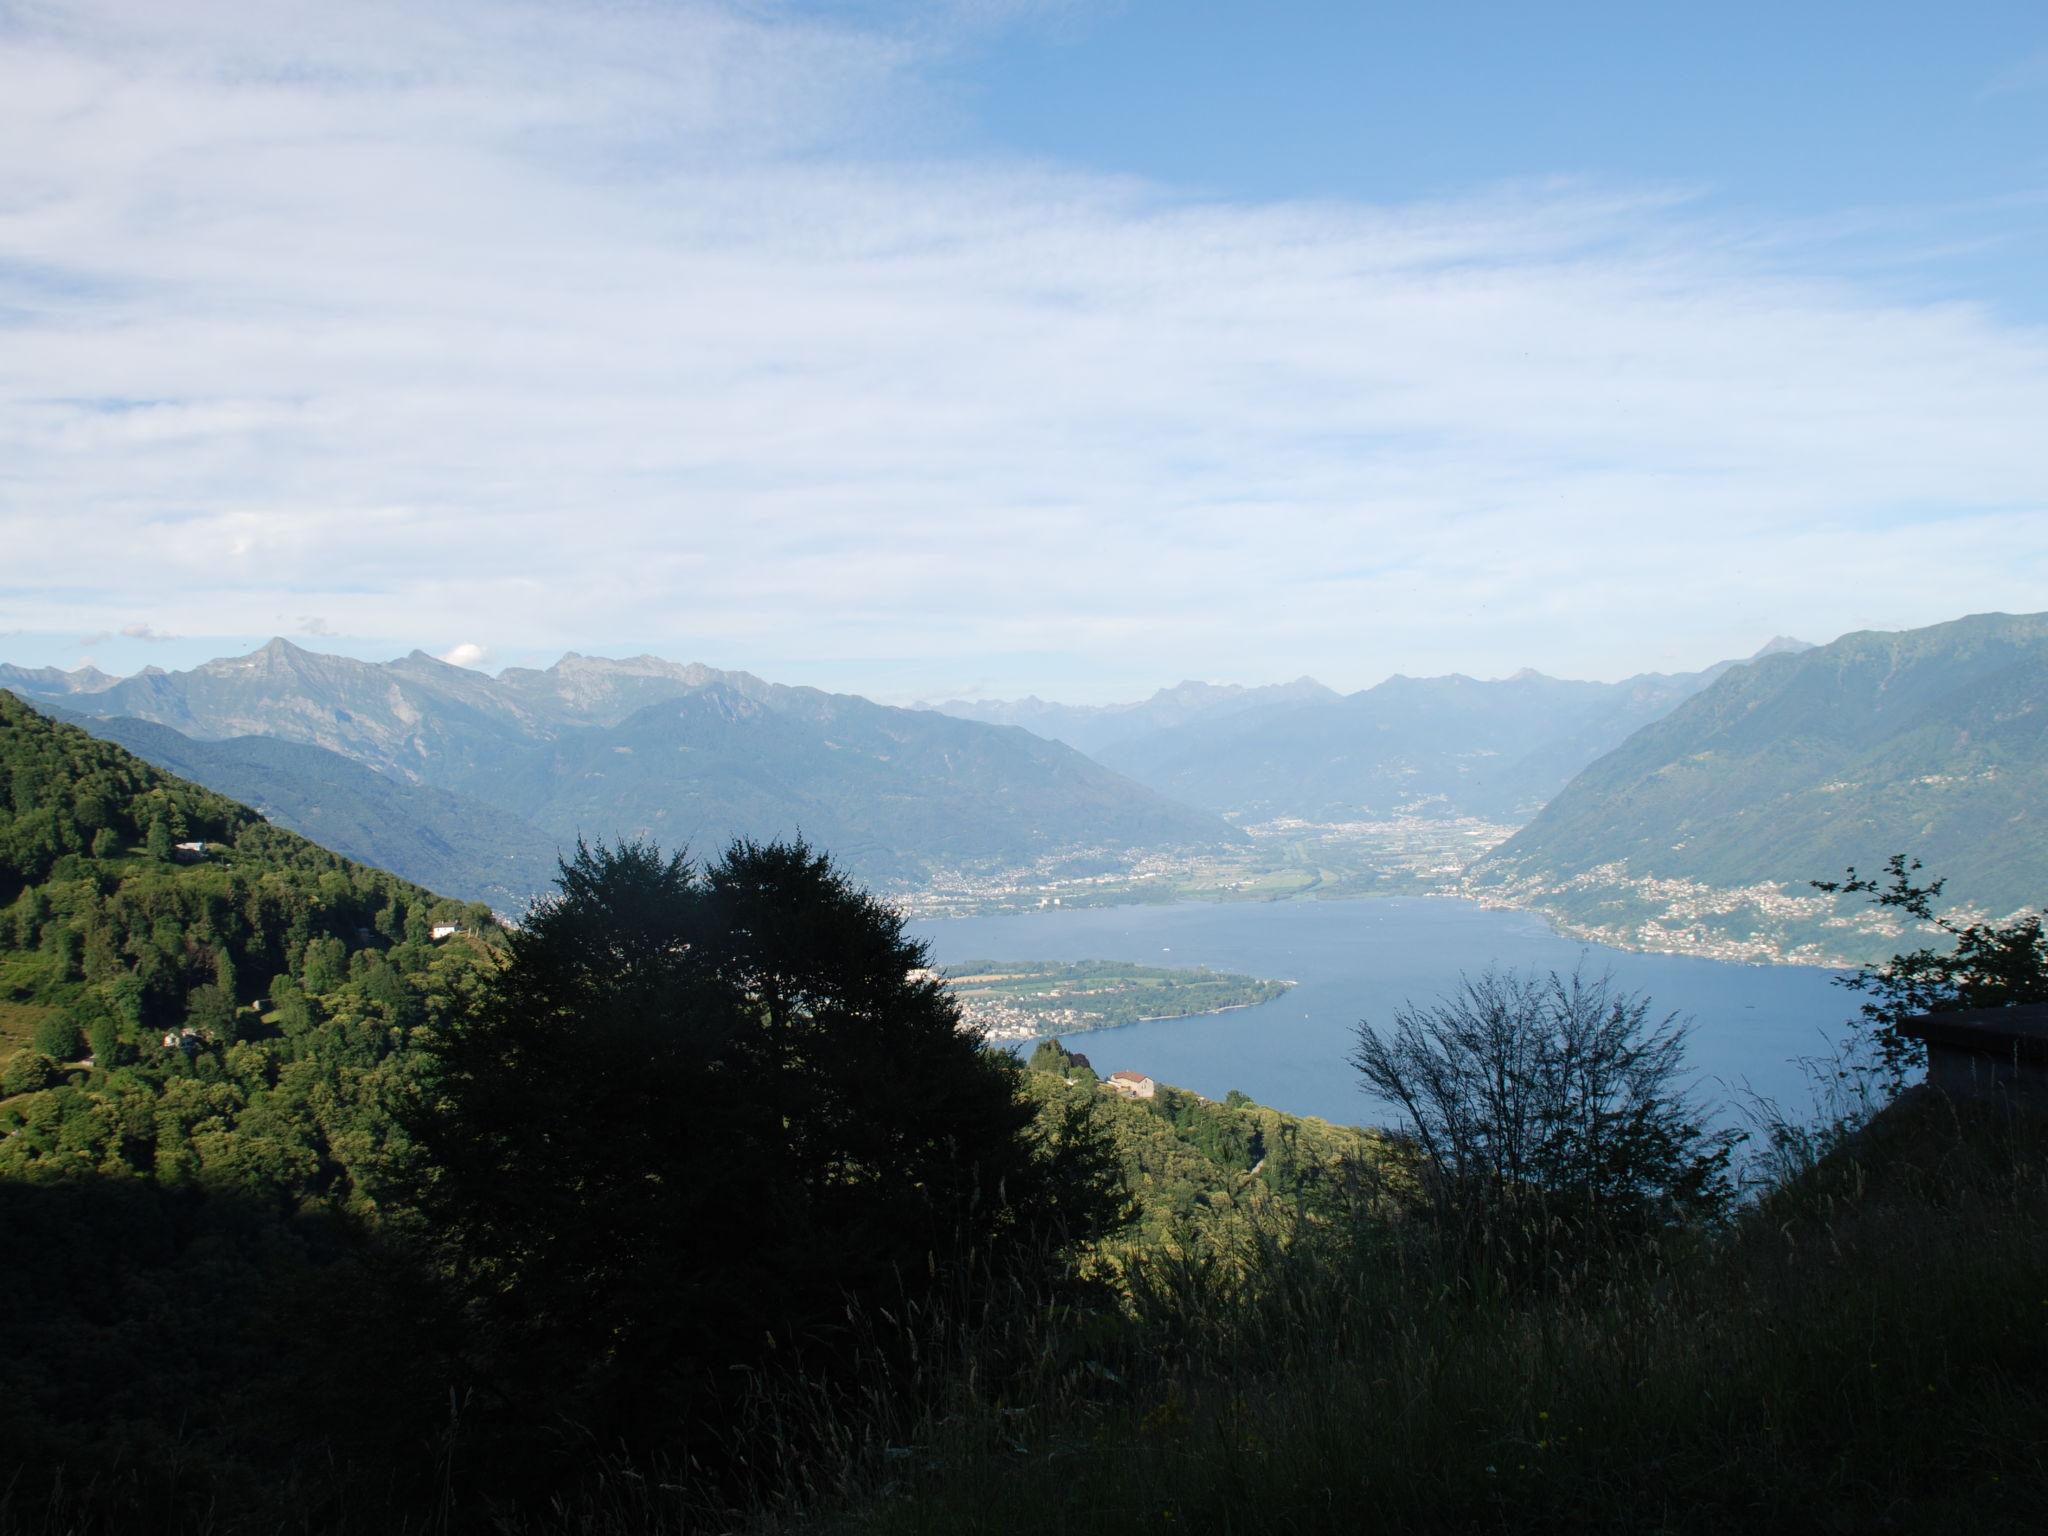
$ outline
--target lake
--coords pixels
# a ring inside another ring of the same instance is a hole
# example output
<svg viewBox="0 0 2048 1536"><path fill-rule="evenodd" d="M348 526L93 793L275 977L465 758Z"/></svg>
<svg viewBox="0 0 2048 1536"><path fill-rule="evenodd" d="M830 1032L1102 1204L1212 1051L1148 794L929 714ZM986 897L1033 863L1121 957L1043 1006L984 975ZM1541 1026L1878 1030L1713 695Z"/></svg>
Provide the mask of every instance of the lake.
<svg viewBox="0 0 2048 1536"><path fill-rule="evenodd" d="M1834 983L1835 973L1810 967L1745 965L1679 956L1629 953L1562 937L1539 916L1448 898L1385 898L1339 901L1114 907L919 921L909 926L941 966L973 959L1065 961L1098 960L1207 967L1299 983L1270 1004L1217 1015L1142 1023L1071 1037L1099 1073L1132 1069L1218 1099L1235 1087L1273 1108L1348 1123L1387 1123L1395 1116L1362 1092L1348 1058L1360 1018L1385 1026L1403 1002L1431 1003L1489 964L1520 969L1611 971L1622 990L1647 993L1660 1014L1675 1010L1694 1019L1688 1059L1706 1096L1729 1100L1748 1090L1802 1114L1812 1098L1798 1059L1828 1056L1850 1033L1858 999Z"/></svg>

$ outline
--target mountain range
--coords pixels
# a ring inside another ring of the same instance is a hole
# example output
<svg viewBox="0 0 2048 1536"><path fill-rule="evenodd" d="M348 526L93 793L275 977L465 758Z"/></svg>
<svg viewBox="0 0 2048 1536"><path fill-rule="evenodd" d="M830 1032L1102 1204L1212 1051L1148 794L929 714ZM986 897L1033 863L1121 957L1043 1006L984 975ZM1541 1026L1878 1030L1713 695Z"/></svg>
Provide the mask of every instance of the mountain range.
<svg viewBox="0 0 2048 1536"><path fill-rule="evenodd" d="M580 837L652 836L665 845L712 849L737 836L805 835L864 880L891 887L959 867L1016 865L1091 850L1227 845L1245 836L1215 815L1168 800L1063 745L1028 733L644 656L620 661L570 655L549 669L509 669L495 678L415 653L384 664L310 652L279 638L251 653L172 673L153 668L121 681L13 667L0 674L0 684L63 709L163 765L262 804L282 824L455 893L499 902L552 863L552 849Z"/></svg>
<svg viewBox="0 0 2048 1536"><path fill-rule="evenodd" d="M709 852L733 837L807 836L864 881L901 890L950 874L990 875L1027 866L1106 870L1134 852L1247 847L1246 822L1475 817L1521 828L1462 877L1472 895L1542 909L1577 931L1616 942L1756 958L1858 954L1871 937L1845 909L1809 893L1806 883L1904 851L1950 879L1950 897L2000 915L2038 899L2048 840L2039 812L2048 784L2048 616L1983 615L1915 631L1852 634L1820 648L1779 639L1746 661L1598 684L1523 672L1501 680L1398 677L1346 696L1306 679L1266 689L1185 683L1130 706L1064 706L1033 699L904 709L697 665L567 655L553 667L485 675L417 653L383 664L309 652L282 640L183 672L101 673L0 667L3 685L166 768L259 807L280 825L434 887L516 912L576 837L644 836Z"/></svg>
<svg viewBox="0 0 2048 1536"><path fill-rule="evenodd" d="M1564 787L1573 774L1740 663L1728 661L1691 674L1644 674L1613 683L1561 680L1527 670L1502 680L1396 677L1346 696L1306 679L1276 688L1219 690L1188 682L1140 703L1083 713L1033 699L971 706L979 715L1097 745L1087 748L1104 763L1176 800L1251 821L1290 817L1321 822L1384 819L1401 814L1521 823ZM1756 654L1760 657L1801 650L1804 643L1779 637Z"/></svg>
<svg viewBox="0 0 2048 1536"><path fill-rule="evenodd" d="M1046 701L1031 695L1019 700L957 700L918 706L963 719L1020 727L1101 758L1108 749L1204 721L1219 720L1261 707L1311 705L1334 702L1343 696L1306 675L1291 683L1252 687L1187 680L1138 702L1097 705L1075 705Z"/></svg>

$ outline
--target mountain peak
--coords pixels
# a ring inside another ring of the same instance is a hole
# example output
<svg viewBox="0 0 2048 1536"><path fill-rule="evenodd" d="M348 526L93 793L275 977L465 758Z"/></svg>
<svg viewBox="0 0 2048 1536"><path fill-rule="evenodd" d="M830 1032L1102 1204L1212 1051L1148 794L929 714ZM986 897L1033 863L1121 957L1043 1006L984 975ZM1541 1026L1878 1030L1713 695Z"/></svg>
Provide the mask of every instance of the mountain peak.
<svg viewBox="0 0 2048 1536"><path fill-rule="evenodd" d="M1774 637L1752 655L1749 660L1754 661L1781 654L1796 654L1817 648L1814 644L1790 636L1780 635Z"/></svg>
<svg viewBox="0 0 2048 1536"><path fill-rule="evenodd" d="M243 656L219 658L205 663L195 670L201 673L216 675L244 672L256 669L298 671L315 659L314 655L281 636L274 636L266 643Z"/></svg>

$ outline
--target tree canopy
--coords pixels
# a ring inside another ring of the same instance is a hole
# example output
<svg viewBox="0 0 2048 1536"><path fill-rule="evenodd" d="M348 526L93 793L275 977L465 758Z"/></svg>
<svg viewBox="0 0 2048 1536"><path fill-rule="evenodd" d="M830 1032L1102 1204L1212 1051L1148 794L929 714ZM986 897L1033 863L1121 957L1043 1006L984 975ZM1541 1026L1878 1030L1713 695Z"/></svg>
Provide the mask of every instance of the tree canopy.
<svg viewBox="0 0 2048 1536"><path fill-rule="evenodd" d="M850 1304L895 1308L974 1273L1052 1254L1101 1230L1120 1214L1113 1166L1078 1117L1041 1127L1010 1057L981 1048L894 913L857 889L804 843L737 843L704 869L642 843L579 848L562 866L559 894L535 907L478 1007L451 1023L433 1047L437 1070L410 1123L434 1173L419 1195L492 1338L501 1387L613 1434L643 1433L697 1414L770 1350L828 1364L845 1344Z"/></svg>

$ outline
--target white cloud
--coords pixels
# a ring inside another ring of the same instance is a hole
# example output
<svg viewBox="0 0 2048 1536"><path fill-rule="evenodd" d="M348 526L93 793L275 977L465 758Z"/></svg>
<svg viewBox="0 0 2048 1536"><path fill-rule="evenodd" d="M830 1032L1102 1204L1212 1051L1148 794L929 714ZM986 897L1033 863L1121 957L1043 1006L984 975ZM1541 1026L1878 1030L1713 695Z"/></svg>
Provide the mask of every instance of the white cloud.
<svg viewBox="0 0 2048 1536"><path fill-rule="evenodd" d="M146 623L135 623L124 626L119 633L124 638L155 644L175 642L185 638L180 635L163 632Z"/></svg>
<svg viewBox="0 0 2048 1536"><path fill-rule="evenodd" d="M464 642L456 645L439 656L439 660L455 666L469 668L483 668L490 661L490 651L485 647L475 643Z"/></svg>
<svg viewBox="0 0 2048 1536"><path fill-rule="evenodd" d="M409 649L422 623L528 649L644 647L848 686L885 675L912 696L967 668L997 691L1115 694L1193 672L1256 681L1309 671L1351 687L1395 669L1614 673L1747 651L1764 638L2037 605L2048 580L2048 340L1965 305L1916 303L1816 275L1775 231L1729 226L1674 192L1551 184L1402 207L1187 202L1156 188L1000 161L914 160L922 46L734 6L237 3L138 8L108 3L43 6L0 32L0 516L12 623L73 634L145 605L188 633L265 632L280 606Z"/></svg>

